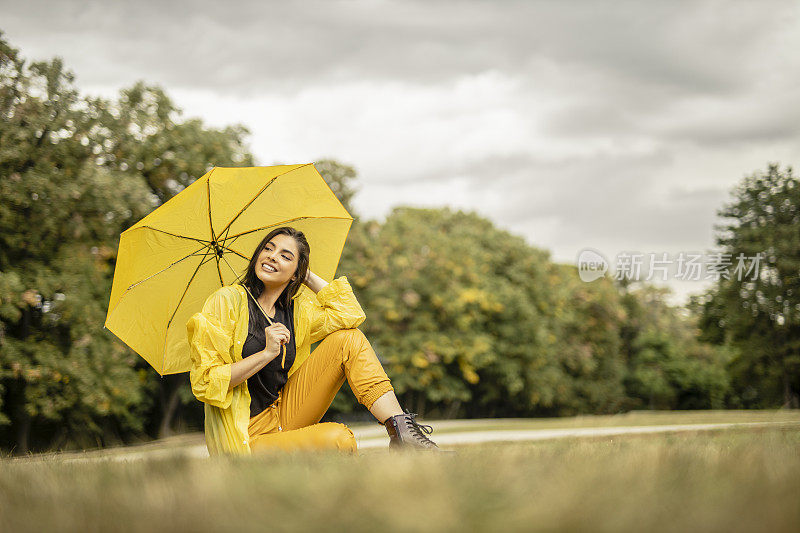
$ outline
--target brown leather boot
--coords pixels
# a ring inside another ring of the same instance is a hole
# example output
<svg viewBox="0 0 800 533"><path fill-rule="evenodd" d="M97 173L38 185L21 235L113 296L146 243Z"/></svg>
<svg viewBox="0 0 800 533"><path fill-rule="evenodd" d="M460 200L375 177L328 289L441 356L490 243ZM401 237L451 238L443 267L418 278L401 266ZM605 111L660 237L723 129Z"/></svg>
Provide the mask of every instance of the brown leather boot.
<svg viewBox="0 0 800 533"><path fill-rule="evenodd" d="M404 414L392 416L385 421L384 424L390 436L389 449L417 449L437 451L441 451L438 446L425 435L425 433L432 434L433 428L429 425L420 424L414 419L418 414L405 411Z"/></svg>

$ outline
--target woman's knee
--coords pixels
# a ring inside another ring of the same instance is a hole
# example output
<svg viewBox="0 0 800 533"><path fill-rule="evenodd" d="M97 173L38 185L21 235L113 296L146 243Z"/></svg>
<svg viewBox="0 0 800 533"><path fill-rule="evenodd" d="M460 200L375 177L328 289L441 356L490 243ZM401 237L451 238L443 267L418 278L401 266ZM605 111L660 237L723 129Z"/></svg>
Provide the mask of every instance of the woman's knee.
<svg viewBox="0 0 800 533"><path fill-rule="evenodd" d="M338 352L344 361L348 359L351 353L358 352L362 350L365 342L368 342L364 333L359 328L348 328L335 331L329 334L325 339L330 343L335 343L338 347Z"/></svg>
<svg viewBox="0 0 800 533"><path fill-rule="evenodd" d="M325 422L319 424L322 438L327 446L342 451L353 453L357 453L357 444L356 439L351 429L347 426L343 424L334 422Z"/></svg>
<svg viewBox="0 0 800 533"><path fill-rule="evenodd" d="M333 332L329 334L326 338L343 342L353 341L354 340L360 342L367 339L365 335L359 328L345 328Z"/></svg>

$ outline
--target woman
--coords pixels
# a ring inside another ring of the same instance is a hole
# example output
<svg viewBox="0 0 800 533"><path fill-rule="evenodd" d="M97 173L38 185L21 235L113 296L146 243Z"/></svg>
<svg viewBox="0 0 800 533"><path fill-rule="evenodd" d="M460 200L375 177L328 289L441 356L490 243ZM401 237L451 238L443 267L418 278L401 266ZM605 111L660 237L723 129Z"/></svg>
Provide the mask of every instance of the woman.
<svg viewBox="0 0 800 533"><path fill-rule="evenodd" d="M328 283L309 270L310 248L303 233L291 227L280 227L271 231L255 249L243 278L239 283L218 289L206 301L201 312L194 314L186 324L192 362L190 380L193 394L205 404L205 427L206 443L210 454L248 454L263 450L334 449L357 453L356 438L347 426L337 423L319 423L346 378L357 399L387 428L390 438L390 448L439 449L426 435L433 430L417 422L414 415L401 409L389 379L370 344L358 327L366 318L345 275ZM321 340L311 354L309 345Z"/></svg>

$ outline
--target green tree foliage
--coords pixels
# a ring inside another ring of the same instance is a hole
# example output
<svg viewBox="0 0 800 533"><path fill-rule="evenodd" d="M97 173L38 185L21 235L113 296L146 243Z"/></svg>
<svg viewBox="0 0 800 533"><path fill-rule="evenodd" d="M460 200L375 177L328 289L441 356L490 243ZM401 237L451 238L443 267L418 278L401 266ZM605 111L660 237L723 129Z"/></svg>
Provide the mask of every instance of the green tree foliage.
<svg viewBox="0 0 800 533"><path fill-rule="evenodd" d="M625 399L622 384L624 369L619 359L619 340L608 320L619 322L618 295L608 280L590 286L579 281L574 267L550 264L548 253L528 245L523 239L500 230L474 213L437 209L395 208L382 225L373 221L354 227L342 260L342 271L348 274L369 316L364 329L391 376L393 384L407 406L419 411L434 406L442 415L503 416L527 414L559 414L589 411L603 412L615 409Z"/></svg>
<svg viewBox="0 0 800 533"><path fill-rule="evenodd" d="M730 391L730 385L726 367L732 355L728 349L699 342L696 319L669 306L665 301L669 290L645 285L624 294L623 303L627 316L622 333L623 349L627 362L626 391L631 400L631 407L655 409L720 409L725 407Z"/></svg>
<svg viewBox="0 0 800 533"><path fill-rule="evenodd" d="M534 390L544 395L543 406L548 407L546 414L570 415L582 413L617 413L627 405L624 387L625 363L621 353L620 331L626 316L620 301L620 292L611 280L605 278L589 283L581 281L574 265L553 265L546 288L553 302L548 306L549 347L548 354L553 366L542 376L533 375ZM548 384L549 376L558 377Z"/></svg>
<svg viewBox="0 0 800 533"><path fill-rule="evenodd" d="M102 99L91 100L100 111L99 126L92 130L91 142L95 145L96 162L110 168L128 172L143 178L162 203L187 186L214 166L253 166L253 161L242 141L250 132L241 125L229 126L221 130L206 129L200 119L179 120L182 113L160 87L147 85L141 81L122 91L116 102L109 102Z"/></svg>
<svg viewBox="0 0 800 533"><path fill-rule="evenodd" d="M704 339L726 346L737 354L729 366L737 404L746 407L776 407L782 405L800 408L800 184L789 166L782 172L776 164L770 164L765 172L755 172L743 180L733 191L733 200L717 213L724 221L718 228L717 242L731 263L729 279L722 277L714 288L702 298L696 299L695 306L700 315ZM752 275L755 269L751 258L762 253L757 276ZM744 261L741 275L736 271L740 255Z"/></svg>
<svg viewBox="0 0 800 533"><path fill-rule="evenodd" d="M725 365L730 352L698 342L695 322L666 303L664 291L646 286L628 290L605 277L588 284L580 280L575 266L552 263L547 253L498 228L476 214L446 209L405 208L395 208L382 224L371 221L353 226L339 269L349 276L369 319L362 326L388 372L404 406L423 413L426 409L438 416L529 416L619 412L632 408L682 409L723 407L729 388ZM356 407L348 392L337 397L333 408L347 412Z"/></svg>
<svg viewBox="0 0 800 533"><path fill-rule="evenodd" d="M163 203L215 166L253 166L253 157L245 149L244 138L250 132L241 125L229 126L221 130L206 128L200 119L179 120L182 112L159 87L137 82L132 87L122 90L116 102L97 99L90 100L97 110L99 124L92 129L91 141L96 164L108 169L125 173L137 181L144 181L156 198L156 205ZM157 400L148 419L154 426L147 426L148 432L163 436L171 435L174 423L202 428L203 414L192 394L185 374L160 377L142 360L136 365L146 372L150 394Z"/></svg>
<svg viewBox="0 0 800 533"><path fill-rule="evenodd" d="M141 181L128 180L94 164L89 132L95 123L90 107L85 107L60 60L32 63L28 69L15 50L0 40L0 112L4 118L0 123L0 278L2 305L2 355L0 377L4 391L3 409L7 426L1 437L4 445L15 446L18 453L53 442L61 444L70 438L80 440L103 434L110 425L137 431L142 425L143 390L130 353L97 328L103 322L117 234L154 207L148 191Z"/></svg>
<svg viewBox="0 0 800 533"><path fill-rule="evenodd" d="M60 58L28 65L0 35L0 270L0 446L22 453L34 449L104 444L124 437L156 432L146 422L171 416L187 388L185 375L162 380L148 365L109 332L103 329L119 234L212 165L253 164L241 145L245 129L236 126L222 130L206 130L198 120L176 123L179 111L160 89L139 83L122 92L118 102L81 97Z"/></svg>

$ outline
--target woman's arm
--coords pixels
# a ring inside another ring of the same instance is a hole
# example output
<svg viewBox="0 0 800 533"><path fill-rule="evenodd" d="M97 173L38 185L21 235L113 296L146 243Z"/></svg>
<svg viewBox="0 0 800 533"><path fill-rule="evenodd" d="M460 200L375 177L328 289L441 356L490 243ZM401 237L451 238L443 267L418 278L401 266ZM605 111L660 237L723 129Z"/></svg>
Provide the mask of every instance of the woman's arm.
<svg viewBox="0 0 800 533"><path fill-rule="evenodd" d="M233 339L235 301L231 289L223 287L211 295L206 301L201 312L193 314L187 322L187 338L192 362L189 375L192 391L198 400L223 409L227 408L232 400L232 395L228 388L232 362L229 354Z"/></svg>
<svg viewBox="0 0 800 533"><path fill-rule="evenodd" d="M228 287L224 287L210 296L206 301L201 312L194 314L187 323L187 333L192 363L190 370L190 382L192 391L198 400L222 408L227 408L233 399L232 390L258 371L280 354L281 342L288 342L290 331L283 325L278 323L264 329L267 339L265 349L237 362L231 362L230 350L234 337L238 293Z"/></svg>
<svg viewBox="0 0 800 533"><path fill-rule="evenodd" d="M318 293L321 289L328 285L328 282L312 272L309 268L308 270L304 282L314 293Z"/></svg>
<svg viewBox="0 0 800 533"><path fill-rule="evenodd" d="M238 362L232 363L231 368L231 376L228 390L231 390L259 371L271 361L276 356L269 356L265 350L246 357Z"/></svg>
<svg viewBox="0 0 800 533"><path fill-rule="evenodd" d="M309 314L310 328L310 340L312 344L337 330L357 327L365 320L366 316L355 296L346 276L341 276L328 283L309 271L306 280L306 284L311 290L316 292L316 296L305 296L304 310Z"/></svg>

